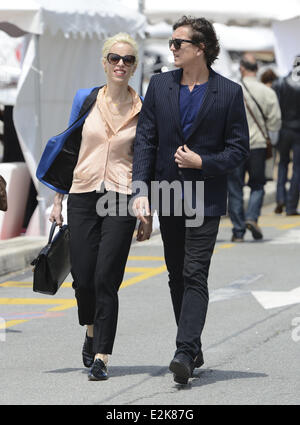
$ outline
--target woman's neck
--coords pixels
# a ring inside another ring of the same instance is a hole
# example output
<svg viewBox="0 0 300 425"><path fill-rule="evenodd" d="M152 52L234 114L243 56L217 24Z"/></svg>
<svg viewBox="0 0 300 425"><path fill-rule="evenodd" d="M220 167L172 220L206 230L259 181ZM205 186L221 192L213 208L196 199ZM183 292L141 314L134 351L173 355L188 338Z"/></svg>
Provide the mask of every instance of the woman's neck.
<svg viewBox="0 0 300 425"><path fill-rule="evenodd" d="M128 101L130 94L128 85L118 85L108 82L106 88L105 96L110 99L112 103L117 104L119 104Z"/></svg>

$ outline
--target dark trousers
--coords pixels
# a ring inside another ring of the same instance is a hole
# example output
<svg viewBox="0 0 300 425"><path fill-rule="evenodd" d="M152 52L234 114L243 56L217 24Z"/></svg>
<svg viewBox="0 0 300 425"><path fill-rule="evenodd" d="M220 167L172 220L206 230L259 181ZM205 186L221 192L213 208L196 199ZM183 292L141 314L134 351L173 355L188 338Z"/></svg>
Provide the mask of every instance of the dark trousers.
<svg viewBox="0 0 300 425"><path fill-rule="evenodd" d="M177 349L176 354L183 353L191 359L195 358L201 347L201 336L205 321L207 312L209 296L207 282L210 263L219 227L220 217L205 217L203 225L199 227L185 227L185 217L167 217L159 216L160 228L164 246L164 251L165 259L169 275L169 284L172 302L176 321L178 328L176 342Z"/></svg>
<svg viewBox="0 0 300 425"><path fill-rule="evenodd" d="M228 212L233 225L233 234L237 237L243 237L246 230L245 220L251 220L257 222L260 215L264 196L265 174L266 149L262 148L260 149L254 149L250 150L250 156L246 162L233 170L228 176ZM245 184L245 174L247 170L249 177L248 185L251 189L250 196L246 212L244 210L243 188Z"/></svg>
<svg viewBox="0 0 300 425"><path fill-rule="evenodd" d="M74 280L73 285L78 306L79 324L84 325L94 325L94 344L93 348L95 353L111 354L116 333L118 313L118 290L122 282L126 263L136 222L136 218L129 215L125 216L115 216L109 215L102 217L97 214L96 207L97 202L102 195L95 192L88 193L70 194L68 200L68 222L70 233L71 272ZM125 195L126 203L130 198Z"/></svg>
<svg viewBox="0 0 300 425"><path fill-rule="evenodd" d="M277 147L280 157L278 168L278 170L276 200L278 204L285 204L287 213L296 212L299 199L300 171L300 133L292 130L282 129ZM293 167L292 178L291 178L289 191L287 193L286 187L288 171L288 166L291 159L289 154L293 151Z"/></svg>

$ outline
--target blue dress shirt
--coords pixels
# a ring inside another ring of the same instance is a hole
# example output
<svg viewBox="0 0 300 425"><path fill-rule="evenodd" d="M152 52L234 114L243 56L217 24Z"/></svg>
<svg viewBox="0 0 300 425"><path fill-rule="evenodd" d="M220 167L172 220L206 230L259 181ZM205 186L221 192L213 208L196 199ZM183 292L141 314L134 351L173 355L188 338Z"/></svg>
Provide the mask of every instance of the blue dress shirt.
<svg viewBox="0 0 300 425"><path fill-rule="evenodd" d="M180 90L179 100L181 123L185 141L187 139L189 131L199 111L204 98L205 93L208 85L208 82L200 85L195 85L192 91L190 91L188 85L181 85Z"/></svg>

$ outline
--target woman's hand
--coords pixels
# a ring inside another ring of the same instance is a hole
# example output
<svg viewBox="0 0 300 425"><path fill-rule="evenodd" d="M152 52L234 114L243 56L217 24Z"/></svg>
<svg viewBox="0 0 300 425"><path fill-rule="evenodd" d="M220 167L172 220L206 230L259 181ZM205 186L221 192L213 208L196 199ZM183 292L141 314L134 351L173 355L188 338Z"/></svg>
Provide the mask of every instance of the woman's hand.
<svg viewBox="0 0 300 425"><path fill-rule="evenodd" d="M180 146L177 150L174 156L175 156L175 161L178 165L179 168L190 168L201 169L202 167L202 160L200 156L201 155L199 155L188 148L187 145L183 145L185 146Z"/></svg>
<svg viewBox="0 0 300 425"><path fill-rule="evenodd" d="M141 221L138 228L137 236L136 240L140 242L149 239L152 232L152 216L150 215L151 216L143 217L145 221L143 222Z"/></svg>
<svg viewBox="0 0 300 425"><path fill-rule="evenodd" d="M53 222L55 221L60 228L63 224L62 207L62 202L64 195L59 193L56 193L52 210L50 214L49 219L52 223Z"/></svg>

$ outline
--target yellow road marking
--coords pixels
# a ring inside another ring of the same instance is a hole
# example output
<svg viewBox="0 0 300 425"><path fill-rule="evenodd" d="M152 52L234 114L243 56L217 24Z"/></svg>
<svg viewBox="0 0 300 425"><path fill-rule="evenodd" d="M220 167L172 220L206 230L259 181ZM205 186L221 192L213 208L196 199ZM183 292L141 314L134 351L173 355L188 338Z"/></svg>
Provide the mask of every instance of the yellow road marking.
<svg viewBox="0 0 300 425"><path fill-rule="evenodd" d="M151 277L155 276L164 272L167 270L165 265L159 267L150 269L146 272L139 275L126 280L122 282L121 288L125 288L126 287L147 279Z"/></svg>
<svg viewBox="0 0 300 425"><path fill-rule="evenodd" d="M219 250L224 249L226 249L231 248L236 246L235 244L229 243L227 244L223 244L218 246L216 245L214 250L213 253L215 254L219 252Z"/></svg>
<svg viewBox="0 0 300 425"><path fill-rule="evenodd" d="M76 304L76 300L72 299L45 298L0 298L0 305L56 305L56 307L52 307L46 311L59 311L67 309L75 306Z"/></svg>
<svg viewBox="0 0 300 425"><path fill-rule="evenodd" d="M56 305L46 310L49 311L61 311L72 308L76 305L76 299L44 298L0 298L0 305ZM123 281L121 288L127 287L165 272L167 270L165 264L158 267L126 267L125 272L132 273L139 273L139 275L130 278ZM137 261L165 261L163 257L129 256L128 260ZM9 287L17 286L18 287L32 287L32 282L27 282L10 281L0 284L0 286ZM18 324L26 322L33 319L11 320L6 322L3 326L6 328L14 326ZM224 244L217 247L216 252L222 249L230 248L236 245L233 244ZM65 281L62 287L71 287L73 283Z"/></svg>
<svg viewBox="0 0 300 425"><path fill-rule="evenodd" d="M130 256L129 255L128 260L139 261L164 261L164 257L158 257L138 256Z"/></svg>
<svg viewBox="0 0 300 425"><path fill-rule="evenodd" d="M32 282L28 282L10 281L6 281L8 282L1 283L0 286L3 287L16 287L23 288L32 287Z"/></svg>
<svg viewBox="0 0 300 425"><path fill-rule="evenodd" d="M278 229L282 230L286 230L291 229L297 227L299 227L300 226L300 222L295 222L297 223L291 223L283 225L277 226Z"/></svg>
<svg viewBox="0 0 300 425"><path fill-rule="evenodd" d="M151 277L154 270L156 275L156 268L150 267L126 267L125 269L125 273L136 273L144 275L143 276L147 274L149 272ZM5 282L0 284L0 286L5 287L32 288L33 282L31 281L7 281ZM72 287L72 282L64 282L61 287L65 288L69 288Z"/></svg>
<svg viewBox="0 0 300 425"><path fill-rule="evenodd" d="M0 329L4 329L17 325L21 323L27 322L29 320L9 320L11 321L6 321L4 326L0 324Z"/></svg>
<svg viewBox="0 0 300 425"><path fill-rule="evenodd" d="M46 310L49 311L60 311L68 309L74 307L76 304L76 300L72 299L56 299L46 298L48 299L40 298L0 298L0 305L56 305L53 307ZM5 325L0 326L0 329L11 327L21 323L27 322L32 319L25 320L12 320L5 322Z"/></svg>

